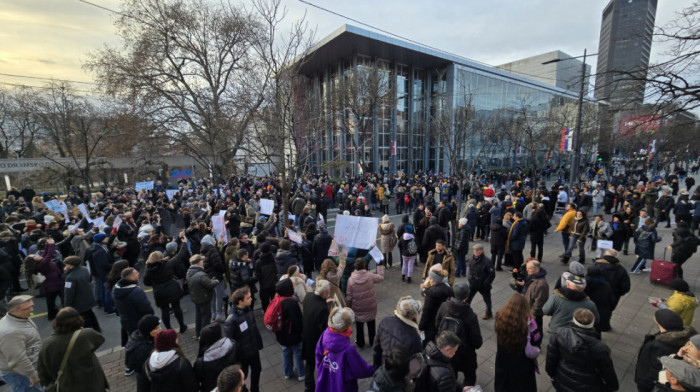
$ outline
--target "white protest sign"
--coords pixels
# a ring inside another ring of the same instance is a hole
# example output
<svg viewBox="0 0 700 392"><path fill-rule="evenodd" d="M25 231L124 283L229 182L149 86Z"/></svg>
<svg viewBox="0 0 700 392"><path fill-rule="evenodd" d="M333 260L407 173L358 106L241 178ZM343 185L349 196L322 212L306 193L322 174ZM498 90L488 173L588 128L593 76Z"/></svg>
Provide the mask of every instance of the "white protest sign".
<svg viewBox="0 0 700 392"><path fill-rule="evenodd" d="M114 221L112 227L116 229L118 229L120 225L122 222L122 220L120 216L117 216Z"/></svg>
<svg viewBox="0 0 700 392"><path fill-rule="evenodd" d="M145 190L149 190L154 189L154 182L152 181L146 181L144 182L136 182L134 187L135 191Z"/></svg>
<svg viewBox="0 0 700 392"><path fill-rule="evenodd" d="M87 211L85 204L81 204L77 206L79 210L85 219L90 223L94 222L93 221L90 217Z"/></svg>
<svg viewBox="0 0 700 392"><path fill-rule="evenodd" d="M226 213L227 213L227 210L220 210L218 214L219 217L224 218Z"/></svg>
<svg viewBox="0 0 700 392"><path fill-rule="evenodd" d="M298 244L300 244L303 242L302 237L300 234L292 230L288 229L287 230L287 234L290 240Z"/></svg>
<svg viewBox="0 0 700 392"><path fill-rule="evenodd" d="M260 199L260 213L266 215L271 215L273 214L274 206L274 201L269 199Z"/></svg>
<svg viewBox="0 0 700 392"><path fill-rule="evenodd" d="M52 200L46 201L45 204L47 208L53 212L60 213L62 210L60 204L57 200L53 199Z"/></svg>
<svg viewBox="0 0 700 392"><path fill-rule="evenodd" d="M168 199L168 200L172 200L174 196L178 191L179 190L172 190L168 189L167 191L166 189L166 195Z"/></svg>
<svg viewBox="0 0 700 392"><path fill-rule="evenodd" d="M613 249L613 241L599 239L598 241L597 239L597 247L600 249Z"/></svg>
<svg viewBox="0 0 700 392"><path fill-rule="evenodd" d="M64 217L68 220L68 208L66 204L62 201L59 204L60 209L60 213L62 213Z"/></svg>
<svg viewBox="0 0 700 392"><path fill-rule="evenodd" d="M381 262L384 258L384 257L381 251L376 246L372 248L369 253L372 257L377 263Z"/></svg>
<svg viewBox="0 0 700 392"><path fill-rule="evenodd" d="M378 218L373 218L352 216L338 215L335 224L335 238L338 244L361 249L369 249L375 244L378 227Z"/></svg>
<svg viewBox="0 0 700 392"><path fill-rule="evenodd" d="M98 227L98 228L104 225L104 217L102 216L92 220L92 222L94 227Z"/></svg>
<svg viewBox="0 0 700 392"><path fill-rule="evenodd" d="M224 222L224 217L216 215L211 217L212 227L214 231L214 236L217 241L223 241L224 243L228 243L228 239L226 233Z"/></svg>

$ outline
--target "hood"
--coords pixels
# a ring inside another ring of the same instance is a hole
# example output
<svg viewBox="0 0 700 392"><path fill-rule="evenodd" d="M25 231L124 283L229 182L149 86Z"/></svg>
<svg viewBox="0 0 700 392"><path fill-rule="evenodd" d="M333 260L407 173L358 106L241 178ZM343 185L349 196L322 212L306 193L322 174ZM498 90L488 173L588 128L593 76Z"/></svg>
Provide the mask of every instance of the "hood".
<svg viewBox="0 0 700 392"><path fill-rule="evenodd" d="M112 296L113 295L115 299L122 299L129 295L131 291L135 290L138 286L137 284L127 280L121 279L114 287Z"/></svg>
<svg viewBox="0 0 700 392"><path fill-rule="evenodd" d="M227 337L222 337L205 351L203 358L204 362L209 362L217 360L227 355L234 347L233 342Z"/></svg>
<svg viewBox="0 0 700 392"><path fill-rule="evenodd" d="M347 258L356 258L357 256L357 249L354 247L350 247L348 251Z"/></svg>
<svg viewBox="0 0 700 392"><path fill-rule="evenodd" d="M197 266L190 266L190 267L187 271L186 277L188 278L186 279L191 279L196 273L200 272L204 272L204 271L203 267Z"/></svg>
<svg viewBox="0 0 700 392"><path fill-rule="evenodd" d="M669 345L678 347L682 347L690 338L696 334L695 329L691 326L686 326L683 330L679 331L669 331L656 335L655 339L660 342Z"/></svg>
<svg viewBox="0 0 700 392"><path fill-rule="evenodd" d="M158 262L147 263L145 267L147 271L155 272L159 271L163 266L165 264L161 261L156 261Z"/></svg>
<svg viewBox="0 0 700 392"><path fill-rule="evenodd" d="M283 260L287 258L292 257L291 252L287 250L278 249L278 250L275 257L278 260Z"/></svg>
<svg viewBox="0 0 700 392"><path fill-rule="evenodd" d="M584 300L588 298L584 291L574 290L570 289L567 287L562 287L556 290L555 289L555 294L559 295L564 298L572 301L579 302Z"/></svg>
<svg viewBox="0 0 700 392"><path fill-rule="evenodd" d="M170 350L163 352L153 352L151 355L148 363L151 370L155 371L163 368L173 362L177 359L178 355L174 350Z"/></svg>
<svg viewBox="0 0 700 392"><path fill-rule="evenodd" d="M415 238L416 237L412 234L408 233L404 233L403 236L403 240L406 241L410 241L410 240Z"/></svg>
<svg viewBox="0 0 700 392"><path fill-rule="evenodd" d="M340 334L330 331L330 329L326 329L321 338L322 343L324 348L330 352L335 353L339 353L346 350L351 346L350 339Z"/></svg>
<svg viewBox="0 0 700 392"><path fill-rule="evenodd" d="M620 264L620 260L613 256L607 256L607 255L602 258L603 259L596 260L596 263L604 263L606 262L612 265L616 265Z"/></svg>
<svg viewBox="0 0 700 392"><path fill-rule="evenodd" d="M390 222L388 223L383 223L379 225L380 229L379 230L380 234L385 235L387 235L391 234L394 228L394 224Z"/></svg>
<svg viewBox="0 0 700 392"><path fill-rule="evenodd" d="M291 279L283 279L278 282L275 286L275 291L282 297L289 297L293 296L294 292L294 288Z"/></svg>

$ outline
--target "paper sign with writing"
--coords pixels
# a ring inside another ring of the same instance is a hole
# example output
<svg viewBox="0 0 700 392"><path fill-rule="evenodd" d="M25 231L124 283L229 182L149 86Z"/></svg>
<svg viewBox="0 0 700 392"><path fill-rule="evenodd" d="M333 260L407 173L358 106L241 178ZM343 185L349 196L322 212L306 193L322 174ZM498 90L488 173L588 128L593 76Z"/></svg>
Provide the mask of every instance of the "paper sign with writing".
<svg viewBox="0 0 700 392"><path fill-rule="evenodd" d="M61 208L60 204L57 200L53 199L52 200L46 201L45 204L47 208L53 212L59 213L61 212Z"/></svg>
<svg viewBox="0 0 700 392"><path fill-rule="evenodd" d="M287 234L290 240L298 244L300 244L303 242L301 234L300 234L295 231L288 229L287 230Z"/></svg>
<svg viewBox="0 0 700 392"><path fill-rule="evenodd" d="M101 216L93 220L92 221L94 227L99 227L97 228L104 226L104 218L105 217Z"/></svg>
<svg viewBox="0 0 700 392"><path fill-rule="evenodd" d="M152 181L147 181L143 182L136 182L135 185L134 189L137 191L154 189L154 182Z"/></svg>
<svg viewBox="0 0 700 392"><path fill-rule="evenodd" d="M224 217L216 215L211 217L212 227L214 231L214 236L217 241L221 241L228 244L228 240L224 223Z"/></svg>
<svg viewBox="0 0 700 392"><path fill-rule="evenodd" d="M94 222L93 221L87 211L85 204L81 204L77 206L79 210L85 219L90 223Z"/></svg>
<svg viewBox="0 0 700 392"><path fill-rule="evenodd" d="M378 226L378 218L373 218L352 216L338 215L336 219L335 228L335 238L338 244L361 249L369 249L376 242L376 238Z"/></svg>
<svg viewBox="0 0 700 392"><path fill-rule="evenodd" d="M269 199L260 199L260 213L266 215L271 215L273 214L274 206L274 201Z"/></svg>
<svg viewBox="0 0 700 392"><path fill-rule="evenodd" d="M168 200L172 200L174 196L178 191L179 190L172 190L168 189L167 191L166 189L166 195L168 199Z"/></svg>
<svg viewBox="0 0 700 392"><path fill-rule="evenodd" d="M613 241L599 239L598 241L597 239L597 247L600 249L613 249Z"/></svg>
<svg viewBox="0 0 700 392"><path fill-rule="evenodd" d="M377 263L381 262L384 258L384 257L382 253L379 249L379 248L375 246L375 247L372 248L369 253L372 257Z"/></svg>

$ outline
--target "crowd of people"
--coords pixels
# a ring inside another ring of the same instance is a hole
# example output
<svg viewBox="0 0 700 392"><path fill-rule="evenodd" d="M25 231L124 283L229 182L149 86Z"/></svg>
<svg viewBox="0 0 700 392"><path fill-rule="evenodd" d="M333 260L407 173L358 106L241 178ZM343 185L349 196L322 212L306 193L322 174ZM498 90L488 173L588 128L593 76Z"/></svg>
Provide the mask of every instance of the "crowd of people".
<svg viewBox="0 0 700 392"><path fill-rule="evenodd" d="M619 176L594 175L570 191L558 180L549 188L520 173L494 177L471 175L464 179L437 175L416 176L367 174L334 181L324 175L299 179L286 195L276 178L233 177L224 182L182 180L172 192L158 182L149 190L107 188L90 195L73 188L64 198L11 188L0 210L0 313L0 375L16 391L105 391L109 385L94 352L105 342L96 311L119 316L126 375L136 377L137 391L259 391L264 328L274 333L282 352L283 377L303 382L307 391L358 391L358 379L373 378L372 391L477 391L477 350L483 345L480 324L494 318L497 346L494 387L498 391L536 391L537 363L545 336L548 340L545 371L559 391L615 391L619 386L608 347L601 339L622 296L630 291L630 277L619 258L632 250L637 257L630 274L646 273L656 255L657 223L675 224L670 261L679 267L668 299L654 302L657 333L645 337L637 358L635 378L639 391L700 390L700 337L691 326L697 302L683 276L682 265L697 251L700 216L700 191L687 176L685 189L679 188L680 177L674 172L664 178L647 178L643 171ZM368 249L338 247L327 227L331 207L344 215L381 217L377 229L381 257L375 260ZM392 316L377 320L378 300L375 288L396 264L406 285L418 284L422 298L400 297ZM543 261L544 235L561 232L563 249L559 259L569 270L550 282ZM195 312L194 338L199 346L196 358L187 359L177 341L186 331L181 302L188 295ZM31 318L35 297L24 293L30 288L46 301L48 319L53 322L54 334L42 340ZM514 294L494 311L490 292L497 273L509 270ZM487 307L480 321L470 305L478 293ZM357 352L367 345L373 349L371 365ZM399 225L390 222L391 205L401 217ZM273 213L262 214L265 200L274 202ZM254 309L262 310L264 325L255 320ZM153 302L149 300L143 286L153 287ZM171 312L180 330L173 330ZM543 317L550 317L546 332ZM525 256L529 236L530 254Z"/></svg>

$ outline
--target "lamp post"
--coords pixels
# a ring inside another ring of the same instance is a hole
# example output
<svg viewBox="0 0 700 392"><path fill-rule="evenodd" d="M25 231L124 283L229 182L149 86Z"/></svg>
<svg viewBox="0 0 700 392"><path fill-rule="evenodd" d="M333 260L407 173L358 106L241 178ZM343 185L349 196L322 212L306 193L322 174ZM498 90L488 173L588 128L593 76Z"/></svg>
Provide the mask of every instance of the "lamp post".
<svg viewBox="0 0 700 392"><path fill-rule="evenodd" d="M583 57L582 63L580 81L580 85L578 101L578 108L577 119L572 142L572 157L570 179L570 192L577 183L580 158L580 147L581 143L580 139L581 135L582 111L586 65L587 50L584 48L584 54L581 56L550 60L542 63L542 65L564 61ZM598 55L595 53L588 56Z"/></svg>

